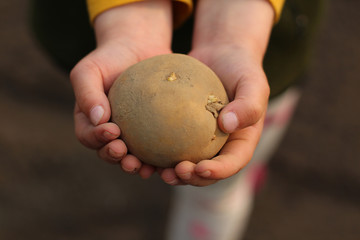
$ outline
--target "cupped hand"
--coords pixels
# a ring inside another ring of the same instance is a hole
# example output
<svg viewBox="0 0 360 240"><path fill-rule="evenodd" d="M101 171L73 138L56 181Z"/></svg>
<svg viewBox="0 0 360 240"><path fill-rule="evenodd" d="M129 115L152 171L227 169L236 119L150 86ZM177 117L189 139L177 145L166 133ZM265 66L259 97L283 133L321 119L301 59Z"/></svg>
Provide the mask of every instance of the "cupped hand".
<svg viewBox="0 0 360 240"><path fill-rule="evenodd" d="M188 184L198 186L204 186L212 184L219 180L227 178L239 172L251 159L261 135L269 94L269 89L266 77L260 64L248 51L231 46L220 47L196 50L189 54L205 63L219 76L226 90L231 102L222 110L218 118L218 123L221 129L225 132L230 133L229 139L216 157L207 160L203 160L196 164L186 161L180 163L173 169L164 169L161 173L163 180L171 185Z"/></svg>
<svg viewBox="0 0 360 240"><path fill-rule="evenodd" d="M104 160L111 163L117 163L124 159L121 163L124 170L131 173L139 171L142 166L138 160L131 156L127 156L127 150L126 146L122 140L118 139L121 133L120 129L116 124L109 122L111 114L110 105L107 97L107 93L113 82L125 69L143 59L160 54L169 53L169 50L162 50L154 51L143 56L135 54L119 44L108 44L98 48L78 63L72 71L70 76L75 94L76 98L76 102L74 111L75 133L81 143L89 148L97 150L99 157Z"/></svg>
<svg viewBox="0 0 360 240"><path fill-rule="evenodd" d="M116 164L120 163L123 170L129 173L139 173L143 178L147 178L155 171L154 167L142 163L135 157L127 153L127 148L124 142L118 138L122 132L116 124L109 122L111 115L110 105L107 96L108 91L116 78L128 67L144 59L157 55L170 53L172 26L171 6L169 1L146 1L126 5L109 10L99 15L94 22L94 26L97 42L97 48L81 60L73 69L70 74L70 78L75 95L76 101L74 111L75 133L80 142L87 147L96 150L100 158L108 162Z"/></svg>
<svg viewBox="0 0 360 240"><path fill-rule="evenodd" d="M218 75L224 86L231 102L222 110L218 118L218 125L225 132L230 133L229 139L216 157L203 160L195 164L188 161L181 162L173 169L165 169L160 173L163 180L171 185L188 184L198 186L204 186L212 184L219 180L227 178L235 174L245 167L252 157L261 135L269 96L269 86L262 67L262 62L266 49L274 18L274 11L268 0L249 1L245 0L232 0L224 2L216 0L208 0L206 1L198 1L195 17L193 48L189 54L207 65Z"/></svg>

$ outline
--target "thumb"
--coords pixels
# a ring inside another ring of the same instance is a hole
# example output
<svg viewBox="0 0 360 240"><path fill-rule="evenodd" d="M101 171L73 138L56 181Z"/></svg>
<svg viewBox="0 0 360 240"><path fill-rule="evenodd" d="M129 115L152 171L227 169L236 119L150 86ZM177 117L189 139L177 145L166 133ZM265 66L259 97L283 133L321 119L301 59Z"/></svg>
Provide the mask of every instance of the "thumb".
<svg viewBox="0 0 360 240"><path fill-rule="evenodd" d="M222 130L227 133L232 133L236 130L245 128L253 125L259 121L266 112L268 99L270 90L266 79L262 77L262 81L261 79L256 80L252 78L251 81L243 80L239 80L236 86L234 100L224 107L220 113L218 120L218 124Z"/></svg>
<svg viewBox="0 0 360 240"><path fill-rule="evenodd" d="M86 58L84 58L74 67L70 74L70 78L73 88L75 95L76 101L80 109L88 118L94 126L106 122L110 119L111 112L109 102L104 90L103 75L102 77L101 70L96 63Z"/></svg>

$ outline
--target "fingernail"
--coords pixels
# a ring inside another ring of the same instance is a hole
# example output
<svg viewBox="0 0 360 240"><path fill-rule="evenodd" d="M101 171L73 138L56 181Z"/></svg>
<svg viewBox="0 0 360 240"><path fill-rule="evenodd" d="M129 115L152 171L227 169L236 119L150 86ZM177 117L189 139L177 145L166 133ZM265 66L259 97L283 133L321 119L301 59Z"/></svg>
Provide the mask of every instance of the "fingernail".
<svg viewBox="0 0 360 240"><path fill-rule="evenodd" d="M210 177L211 173L209 170L207 170L205 171L197 174L201 175L200 176L205 178Z"/></svg>
<svg viewBox="0 0 360 240"><path fill-rule="evenodd" d="M179 180L176 178L172 180L167 182L167 184L171 185L175 185L179 183Z"/></svg>
<svg viewBox="0 0 360 240"><path fill-rule="evenodd" d="M136 174L137 173L139 169L138 168L130 169L127 168L123 166L121 166L124 171L130 174Z"/></svg>
<svg viewBox="0 0 360 240"><path fill-rule="evenodd" d="M104 131L103 135L105 140L112 140L116 138L116 135L108 131Z"/></svg>
<svg viewBox="0 0 360 240"><path fill-rule="evenodd" d="M229 113L225 113L222 118L224 128L226 132L231 133L237 128L238 124L238 119L235 113L233 112L227 112Z"/></svg>
<svg viewBox="0 0 360 240"><path fill-rule="evenodd" d="M182 174L178 174L178 176L180 176L180 178L185 180L189 180L191 177L192 176L190 172Z"/></svg>
<svg viewBox="0 0 360 240"><path fill-rule="evenodd" d="M116 152L113 150L109 148L108 153L109 151L109 155L113 158L117 159L121 159L124 155L125 154Z"/></svg>
<svg viewBox="0 0 360 240"><path fill-rule="evenodd" d="M100 121L102 118L104 114L104 110L102 106L96 106L92 108L90 112L90 119L92 123L92 124L96 126Z"/></svg>
<svg viewBox="0 0 360 240"><path fill-rule="evenodd" d="M123 169L126 173L134 175L137 174L138 170L139 169L134 168L136 169L131 170L123 168Z"/></svg>

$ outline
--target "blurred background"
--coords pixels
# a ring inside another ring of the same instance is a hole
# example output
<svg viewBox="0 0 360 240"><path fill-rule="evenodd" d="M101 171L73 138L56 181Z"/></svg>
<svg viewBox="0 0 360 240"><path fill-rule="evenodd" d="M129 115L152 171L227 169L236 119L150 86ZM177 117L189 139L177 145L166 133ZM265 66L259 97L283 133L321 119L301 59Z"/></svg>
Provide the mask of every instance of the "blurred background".
<svg viewBox="0 0 360 240"><path fill-rule="evenodd" d="M86 149L79 144L74 136L72 115L73 97L68 77L45 53L34 38L28 24L28 1L22 0L0 1L0 209L0 239L8 240L17 239L95 239L158 240L163 238L167 215L173 188L166 185L156 176L147 181L123 173L119 167L107 164L98 159L95 152ZM360 16L358 12L360 1L352 0L330 0L316 42L312 62L303 85L304 91L293 121L279 149L270 163L266 184L256 196L254 210L244 239L287 239L345 240L360 239L360 103L359 99L360 81L358 72L360 68Z"/></svg>

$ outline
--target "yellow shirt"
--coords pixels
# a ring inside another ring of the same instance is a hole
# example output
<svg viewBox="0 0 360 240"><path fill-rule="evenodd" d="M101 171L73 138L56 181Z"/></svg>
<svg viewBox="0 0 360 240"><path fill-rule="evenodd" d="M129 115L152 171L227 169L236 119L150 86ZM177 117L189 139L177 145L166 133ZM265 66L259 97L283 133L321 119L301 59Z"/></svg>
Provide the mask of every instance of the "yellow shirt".
<svg viewBox="0 0 360 240"><path fill-rule="evenodd" d="M90 17L90 21L93 22L96 16L110 8L134 2L145 1L143 0L87 0L88 11ZM193 0L172 0L174 3L174 25L177 26L187 19L191 15L193 8ZM268 0L272 5L274 9L275 13L275 22L277 22L280 17L281 11L285 0Z"/></svg>

